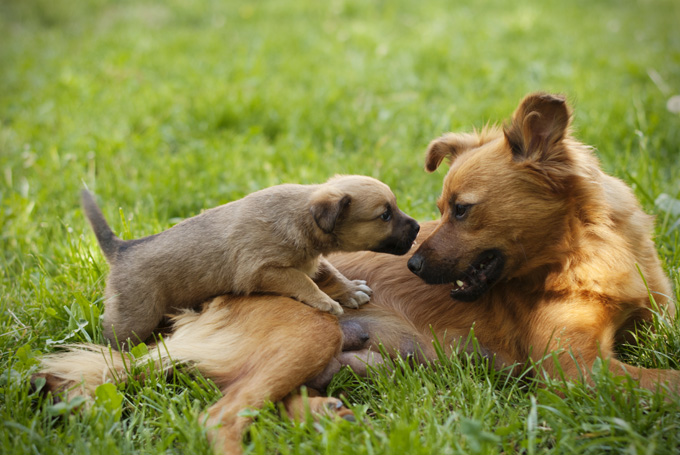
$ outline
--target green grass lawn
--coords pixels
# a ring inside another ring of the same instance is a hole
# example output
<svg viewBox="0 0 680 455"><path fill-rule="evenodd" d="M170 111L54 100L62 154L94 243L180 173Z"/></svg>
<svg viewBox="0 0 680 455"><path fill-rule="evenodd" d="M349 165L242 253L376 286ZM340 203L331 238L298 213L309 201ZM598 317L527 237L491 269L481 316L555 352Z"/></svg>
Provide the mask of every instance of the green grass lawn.
<svg viewBox="0 0 680 455"><path fill-rule="evenodd" d="M219 393L202 378L186 375L125 387L100 396L92 409L76 415L67 411L78 403L56 406L32 396L27 383L40 355L68 342L102 341L98 322L107 267L79 207L78 190L84 185L97 192L114 230L127 239L157 232L200 211L276 183L319 183L335 173L367 173L393 187L403 210L420 220L436 219L442 172L430 176L423 171L423 153L428 141L446 131L462 131L507 119L522 96L533 89L564 93L575 108L576 136L596 147L605 169L630 183L647 211L657 216L657 246L676 289L680 289L680 115L666 109L668 98L680 94L680 3L674 0L606 1L342 1L214 1L0 0L0 454L120 453L210 453L198 415ZM430 367L379 371L368 381L344 372L333 384L360 417L358 423L325 421L293 424L281 418L273 403L261 411L243 442L250 453L408 454L491 453L674 453L680 445L680 406L602 372L595 391L578 384L557 386L564 396L455 357ZM626 360L637 365L680 368L680 321L662 322L640 347L623 349Z"/></svg>

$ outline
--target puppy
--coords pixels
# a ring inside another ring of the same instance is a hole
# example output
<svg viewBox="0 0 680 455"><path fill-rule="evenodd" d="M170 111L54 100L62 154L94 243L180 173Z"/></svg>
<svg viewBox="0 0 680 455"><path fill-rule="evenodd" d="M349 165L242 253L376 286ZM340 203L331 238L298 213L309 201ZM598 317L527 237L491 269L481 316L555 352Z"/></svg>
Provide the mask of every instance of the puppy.
<svg viewBox="0 0 680 455"><path fill-rule="evenodd" d="M285 184L258 191L242 199L206 211L158 234L125 242L114 235L89 191L82 192L83 207L110 267L106 290L106 306L103 318L104 336L113 343L133 338L145 340L159 324L164 314L195 306L214 296L229 293L245 295L257 292L291 297L315 308L338 315L343 313L341 305L355 309L370 299L371 291L362 280L349 281L321 256L331 252L368 250L403 255L409 250L419 229L418 223L398 209L395 197L387 185L370 177L358 176L336 176L324 184L314 185ZM314 280L328 293L321 292Z"/></svg>

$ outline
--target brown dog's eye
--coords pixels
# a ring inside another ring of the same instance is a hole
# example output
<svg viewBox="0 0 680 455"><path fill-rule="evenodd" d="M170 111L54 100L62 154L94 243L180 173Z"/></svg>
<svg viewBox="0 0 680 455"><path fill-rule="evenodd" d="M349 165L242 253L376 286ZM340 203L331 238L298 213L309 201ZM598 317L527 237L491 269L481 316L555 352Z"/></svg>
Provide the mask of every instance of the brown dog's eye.
<svg viewBox="0 0 680 455"><path fill-rule="evenodd" d="M390 208L387 209L387 210L380 215L380 219L386 222L390 220L392 217L392 212Z"/></svg>
<svg viewBox="0 0 680 455"><path fill-rule="evenodd" d="M468 213L470 205L460 204L456 204L454 210L455 217L457 220L461 220L465 219Z"/></svg>

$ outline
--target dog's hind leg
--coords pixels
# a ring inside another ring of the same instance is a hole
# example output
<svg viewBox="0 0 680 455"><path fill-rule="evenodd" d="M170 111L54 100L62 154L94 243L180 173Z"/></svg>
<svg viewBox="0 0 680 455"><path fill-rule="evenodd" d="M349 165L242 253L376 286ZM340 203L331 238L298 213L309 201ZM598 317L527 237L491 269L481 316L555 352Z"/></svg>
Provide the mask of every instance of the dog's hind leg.
<svg viewBox="0 0 680 455"><path fill-rule="evenodd" d="M96 387L105 382L126 381L130 365L148 365L151 360L156 369L167 370L176 365L191 366L213 381L223 393L223 397L210 407L205 415L210 437L216 449L228 454L241 452L242 433L251 419L240 413L248 408L259 409L267 400L280 401L303 384L321 373L341 348L342 335L337 318L287 298L275 296L231 297L223 296L206 303L201 312L187 311L174 318L174 330L161 344L150 346L148 355L135 359L129 354L94 345L73 345L68 352L46 356L43 360L43 371L33 377L35 385L43 378L45 391L64 392L68 398L78 395L94 396ZM318 397L312 410L320 403L336 400Z"/></svg>
<svg viewBox="0 0 680 455"><path fill-rule="evenodd" d="M438 358L432 343L433 339L431 334L424 334L405 318L396 311L368 303L357 311L347 311L345 315L340 317L341 326L345 335L346 340L343 346L343 351L360 351L364 349L369 349L374 352L382 351L393 357L399 355L403 358L410 358L420 363ZM350 347L347 339L354 339L355 343Z"/></svg>
<svg viewBox="0 0 680 455"><path fill-rule="evenodd" d="M187 313L176 319L176 331L166 344L174 357L191 363L205 376L213 380L224 396L206 411L206 424L215 448L226 453L240 453L242 434L251 419L241 411L260 408L267 401L279 401L321 372L341 348L342 334L336 318L284 297L272 296L235 298L226 297L215 299L200 313Z"/></svg>
<svg viewBox="0 0 680 455"><path fill-rule="evenodd" d="M357 311L348 311L340 317L340 324L343 334L342 351L337 353L320 374L305 384L317 390L324 390L334 376L342 367L349 366L357 375L366 376L368 372L368 367L375 367L386 363L383 354L394 359L397 355L413 363L424 363L437 358L431 339L418 332L415 327L399 315L394 312L372 304L367 304Z"/></svg>

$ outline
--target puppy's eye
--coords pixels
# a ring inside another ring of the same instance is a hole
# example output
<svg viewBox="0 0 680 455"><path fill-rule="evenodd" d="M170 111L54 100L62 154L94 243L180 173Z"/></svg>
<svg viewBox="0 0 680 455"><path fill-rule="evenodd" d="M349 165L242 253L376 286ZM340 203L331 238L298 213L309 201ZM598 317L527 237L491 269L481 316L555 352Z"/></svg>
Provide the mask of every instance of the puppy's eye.
<svg viewBox="0 0 680 455"><path fill-rule="evenodd" d="M391 220L392 216L392 212L390 208L387 209L387 210L380 215L380 219L383 221L387 222L387 221Z"/></svg>
<svg viewBox="0 0 680 455"><path fill-rule="evenodd" d="M458 220L462 220L466 218L469 212L469 208L472 206L468 204L456 204L454 208L454 214L456 219Z"/></svg>

